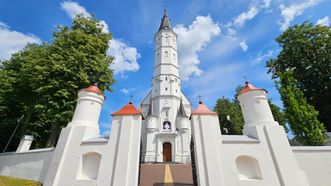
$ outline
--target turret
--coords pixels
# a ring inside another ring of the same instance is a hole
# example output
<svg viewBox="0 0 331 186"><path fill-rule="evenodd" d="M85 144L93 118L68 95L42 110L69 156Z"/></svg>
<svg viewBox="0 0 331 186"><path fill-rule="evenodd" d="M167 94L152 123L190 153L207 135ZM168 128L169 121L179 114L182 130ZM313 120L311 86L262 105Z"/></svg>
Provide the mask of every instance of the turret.
<svg viewBox="0 0 331 186"><path fill-rule="evenodd" d="M96 85L93 85L89 87L84 89L83 89L78 92L78 99L75 111L71 123L69 123L69 126L80 125L87 125L92 127L99 128L98 123L100 112L105 99L105 97Z"/></svg>
<svg viewBox="0 0 331 186"><path fill-rule="evenodd" d="M151 99L150 103L146 118L147 122L146 120L147 125L146 127L148 132L152 132L156 130L157 128L157 116L156 116L153 104L153 102Z"/></svg>
<svg viewBox="0 0 331 186"><path fill-rule="evenodd" d="M246 81L244 87L240 92L237 97L240 103L244 118L244 129L248 127L254 126L262 124L270 123L274 124L275 123L271 110L269 106L267 97L266 96L267 92L266 90L261 88L257 88L250 84Z"/></svg>
<svg viewBox="0 0 331 186"><path fill-rule="evenodd" d="M196 164L197 176L198 185L222 185L222 173L215 170L221 170L221 165L219 160L220 156L218 149L222 142L222 137L219 125L218 114L209 110L207 106L203 104L203 102L199 100L199 104L196 110L192 112L190 119L191 123L192 134L194 142L195 160Z"/></svg>
<svg viewBox="0 0 331 186"><path fill-rule="evenodd" d="M176 120L177 119L176 123L177 123L179 130L183 131L187 131L189 128L189 121L187 120L188 116L187 116L183 105L182 100L181 100L177 115L177 116Z"/></svg>

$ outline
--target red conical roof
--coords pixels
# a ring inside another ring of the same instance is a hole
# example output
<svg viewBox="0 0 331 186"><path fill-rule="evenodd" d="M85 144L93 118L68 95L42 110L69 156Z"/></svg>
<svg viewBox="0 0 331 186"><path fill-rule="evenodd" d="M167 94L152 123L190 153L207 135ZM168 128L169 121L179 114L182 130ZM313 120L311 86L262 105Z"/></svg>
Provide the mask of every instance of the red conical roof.
<svg viewBox="0 0 331 186"><path fill-rule="evenodd" d="M98 94L103 95L103 94L97 86L96 84L92 85L89 87L82 90L93 92Z"/></svg>
<svg viewBox="0 0 331 186"><path fill-rule="evenodd" d="M192 112L192 115L218 115L218 113L214 112L209 110L207 106L202 103L202 101L199 101L199 104L196 110Z"/></svg>
<svg viewBox="0 0 331 186"><path fill-rule="evenodd" d="M246 92L254 90L265 90L263 91L267 92L265 89L261 88L257 88L251 84L250 85L248 81L245 81L245 85L243 89L240 91L238 95L239 95Z"/></svg>
<svg viewBox="0 0 331 186"><path fill-rule="evenodd" d="M112 116L125 115L140 115L141 113L136 109L132 103L133 102L129 102L129 104L124 106L125 107L123 107L118 111L111 114Z"/></svg>

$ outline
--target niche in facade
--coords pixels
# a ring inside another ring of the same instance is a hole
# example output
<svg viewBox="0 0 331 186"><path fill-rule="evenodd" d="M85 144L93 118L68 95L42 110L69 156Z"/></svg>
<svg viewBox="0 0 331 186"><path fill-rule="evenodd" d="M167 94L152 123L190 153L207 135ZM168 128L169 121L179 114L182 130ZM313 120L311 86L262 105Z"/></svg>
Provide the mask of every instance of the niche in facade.
<svg viewBox="0 0 331 186"><path fill-rule="evenodd" d="M170 121L164 121L163 124L163 130L167 130L165 131L171 130L171 125Z"/></svg>
<svg viewBox="0 0 331 186"><path fill-rule="evenodd" d="M77 179L84 180L96 180L97 178L100 164L101 156L99 153L94 152L90 152L83 155L82 158L80 169Z"/></svg>
<svg viewBox="0 0 331 186"><path fill-rule="evenodd" d="M242 180L261 179L262 179L262 176L259 164L256 158L249 156L240 156L236 158L236 163L238 174L239 179Z"/></svg>

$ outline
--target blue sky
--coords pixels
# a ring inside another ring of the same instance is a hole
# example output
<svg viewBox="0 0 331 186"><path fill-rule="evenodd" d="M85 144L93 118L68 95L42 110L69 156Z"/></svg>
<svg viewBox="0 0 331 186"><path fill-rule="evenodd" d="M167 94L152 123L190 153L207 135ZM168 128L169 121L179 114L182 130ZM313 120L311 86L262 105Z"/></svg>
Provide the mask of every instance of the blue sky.
<svg viewBox="0 0 331 186"><path fill-rule="evenodd" d="M100 127L102 133L110 129L111 118L110 114L129 102L132 93L134 104L138 107L140 102L148 92L151 85L154 46L153 37L158 28L163 12L164 6L166 6L173 26L179 37L178 42L179 62L181 67L182 87L184 93L195 107L198 100L197 95L201 95L204 102L212 109L217 99L224 96L232 99L237 86L244 83L244 75L255 86L267 89L275 104L282 106L281 100L273 82L265 67L265 63L268 59L276 57L280 50L274 39L290 26L309 20L316 24L330 25L331 11L331 0L238 0L234 1L220 0L211 0L207 1L197 0L145 0L135 1L131 0L123 1L115 0L81 1L52 1L36 0L32 1L18 0L0 0L0 59L8 59L11 53L16 52L23 48L28 42L33 43L52 42L52 32L56 30L56 25L70 25L73 17L79 13L89 16L93 15L103 23L105 32L110 31L113 35L108 54L115 56L116 60L112 68L116 70L115 78L118 82L113 86L114 92L106 92L107 99L103 107L100 119Z"/></svg>

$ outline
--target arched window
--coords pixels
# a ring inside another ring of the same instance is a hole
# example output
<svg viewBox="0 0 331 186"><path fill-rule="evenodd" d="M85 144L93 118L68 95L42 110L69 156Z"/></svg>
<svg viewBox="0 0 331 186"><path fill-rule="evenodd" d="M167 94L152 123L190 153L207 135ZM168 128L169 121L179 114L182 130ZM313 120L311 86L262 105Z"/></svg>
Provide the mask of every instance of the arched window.
<svg viewBox="0 0 331 186"><path fill-rule="evenodd" d="M83 155L82 158L80 170L77 178L80 179L88 180L92 179L96 180L98 175L99 168L101 159L101 155L98 153L94 152L90 152Z"/></svg>
<svg viewBox="0 0 331 186"><path fill-rule="evenodd" d="M165 51L165 57L168 57L168 51Z"/></svg>
<svg viewBox="0 0 331 186"><path fill-rule="evenodd" d="M258 179L262 179L262 176L259 164L256 158L249 156L244 156L244 155L236 158L236 163L238 174L239 179L241 180Z"/></svg>

